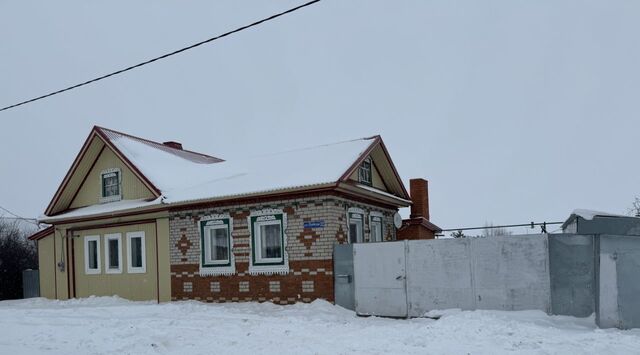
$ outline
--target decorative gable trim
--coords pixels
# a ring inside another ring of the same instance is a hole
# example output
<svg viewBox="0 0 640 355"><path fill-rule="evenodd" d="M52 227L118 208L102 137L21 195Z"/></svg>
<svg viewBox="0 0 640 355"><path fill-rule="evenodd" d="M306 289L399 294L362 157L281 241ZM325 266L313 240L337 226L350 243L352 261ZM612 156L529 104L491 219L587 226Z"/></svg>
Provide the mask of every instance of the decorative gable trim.
<svg viewBox="0 0 640 355"><path fill-rule="evenodd" d="M396 168L380 136L378 135L372 137L373 141L370 146L366 149L341 177L340 176L339 182L346 182L349 178L360 166L364 160L368 158L376 147L380 146L385 157L389 163L392 171L399 184L402 191L403 196L399 196L404 199L409 200L410 198L409 194L404 185L401 178L398 173ZM385 182L383 178L383 183L387 186ZM372 160L373 164L376 162Z"/></svg>

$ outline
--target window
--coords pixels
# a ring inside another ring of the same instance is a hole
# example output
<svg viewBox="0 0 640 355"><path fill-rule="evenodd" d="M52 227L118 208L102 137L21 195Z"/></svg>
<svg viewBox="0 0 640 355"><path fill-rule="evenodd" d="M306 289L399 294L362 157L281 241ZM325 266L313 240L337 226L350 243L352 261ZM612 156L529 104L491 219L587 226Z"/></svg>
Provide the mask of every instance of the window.
<svg viewBox="0 0 640 355"><path fill-rule="evenodd" d="M383 217L381 213L377 212L371 212L369 222L370 220L370 235L369 242L381 242L384 240L383 225Z"/></svg>
<svg viewBox="0 0 640 355"><path fill-rule="evenodd" d="M121 257L122 253L121 237L121 233L115 234L105 234L105 259L106 261L105 266L105 273L122 273Z"/></svg>
<svg viewBox="0 0 640 355"><path fill-rule="evenodd" d="M113 168L102 171L100 175L101 193L100 201L105 202L116 201L121 199L121 170L117 168Z"/></svg>
<svg viewBox="0 0 640 355"><path fill-rule="evenodd" d="M362 163L359 169L359 182L363 183L364 184L371 185L372 183L372 165L371 158L367 157Z"/></svg>
<svg viewBox="0 0 640 355"><path fill-rule="evenodd" d="M145 236L144 232L130 232L126 234L127 238L127 259L128 263L127 272L130 273L146 273L146 259Z"/></svg>
<svg viewBox="0 0 640 355"><path fill-rule="evenodd" d="M286 240L284 231L286 227L286 215L280 210L264 210L255 212L249 217L249 223L251 227L251 259L250 272L280 272L285 273L289 271L286 249Z"/></svg>
<svg viewBox="0 0 640 355"><path fill-rule="evenodd" d="M349 243L358 243L363 242L364 216L364 211L358 208L350 208L347 213L348 221Z"/></svg>
<svg viewBox="0 0 640 355"><path fill-rule="evenodd" d="M84 252L85 270L85 274L101 274L100 245L100 236L84 236Z"/></svg>
<svg viewBox="0 0 640 355"><path fill-rule="evenodd" d="M232 247L232 218L228 215L216 215L204 217L200 222L201 252L201 264L200 275L229 274L233 273L235 269Z"/></svg>

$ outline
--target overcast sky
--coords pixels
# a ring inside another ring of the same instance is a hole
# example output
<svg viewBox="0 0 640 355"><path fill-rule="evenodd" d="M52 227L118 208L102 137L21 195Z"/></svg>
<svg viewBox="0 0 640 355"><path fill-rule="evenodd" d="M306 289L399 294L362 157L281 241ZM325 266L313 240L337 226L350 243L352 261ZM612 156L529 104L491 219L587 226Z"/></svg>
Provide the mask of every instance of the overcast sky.
<svg viewBox="0 0 640 355"><path fill-rule="evenodd" d="M276 151L381 134L404 181L417 176L430 180L431 221L444 228L482 225L564 220L575 207L624 213L640 190L638 147L640 139L640 1L349 1L325 0L320 3L267 24L91 86L0 113L0 205L26 217L40 216L94 124L157 140L178 140L187 148L228 159L260 152ZM223 32L293 6L303 1L145 1L0 1L0 106L4 106L106 73Z"/></svg>

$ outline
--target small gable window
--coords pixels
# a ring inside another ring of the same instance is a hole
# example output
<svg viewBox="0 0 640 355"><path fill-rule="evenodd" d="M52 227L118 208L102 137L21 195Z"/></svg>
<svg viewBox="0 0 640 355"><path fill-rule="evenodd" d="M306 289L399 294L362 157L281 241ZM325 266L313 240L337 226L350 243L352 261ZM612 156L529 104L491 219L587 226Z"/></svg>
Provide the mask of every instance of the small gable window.
<svg viewBox="0 0 640 355"><path fill-rule="evenodd" d="M372 165L371 158L367 157L362 163L359 169L359 182L363 183L364 184L371 185L372 183Z"/></svg>
<svg viewBox="0 0 640 355"><path fill-rule="evenodd" d="M116 201L121 199L121 173L120 169L114 168L116 169L109 169L102 171L100 175L101 193L101 197L100 201L105 202Z"/></svg>

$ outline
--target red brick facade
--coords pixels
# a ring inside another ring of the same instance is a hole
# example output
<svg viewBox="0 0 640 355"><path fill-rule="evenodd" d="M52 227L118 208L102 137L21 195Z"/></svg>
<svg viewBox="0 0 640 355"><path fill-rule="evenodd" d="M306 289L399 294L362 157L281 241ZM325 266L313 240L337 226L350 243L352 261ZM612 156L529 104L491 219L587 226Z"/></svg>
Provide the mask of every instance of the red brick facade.
<svg viewBox="0 0 640 355"><path fill-rule="evenodd" d="M347 243L347 209L354 207L362 209L367 215L373 211L383 215L385 240L395 240L395 229L393 225L393 215L397 210L362 203L331 195L326 195L242 205L205 208L173 212L170 221L170 240L172 300L194 299L209 302L265 301L281 304L312 301L319 298L334 301L333 276L333 244ZM264 273L250 272L251 243L248 219L252 212L265 209L281 210L288 217L285 229L288 270L284 272ZM232 274L220 275L201 275L200 259L201 255L198 221L203 217L212 214L226 214L233 219L233 229L231 233L233 240L232 252L235 259L235 270ZM304 222L323 221L323 227L304 228ZM365 217L364 240L369 238L369 219Z"/></svg>

